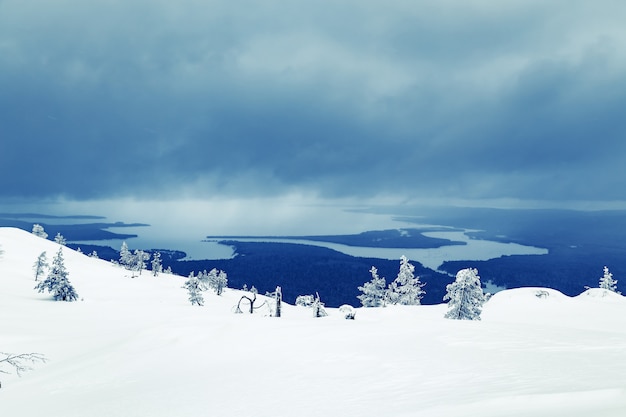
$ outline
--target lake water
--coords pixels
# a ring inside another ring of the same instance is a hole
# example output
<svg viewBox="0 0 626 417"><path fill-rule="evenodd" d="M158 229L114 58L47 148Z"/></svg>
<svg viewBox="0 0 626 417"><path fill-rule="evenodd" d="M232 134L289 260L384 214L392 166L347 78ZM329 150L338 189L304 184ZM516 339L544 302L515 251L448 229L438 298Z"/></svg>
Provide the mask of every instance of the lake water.
<svg viewBox="0 0 626 417"><path fill-rule="evenodd" d="M451 245L434 248L417 249L411 248L378 248L351 246L341 244L308 240L292 239L244 238L235 239L244 242L270 242L303 244L324 247L352 256L393 260L397 260L403 255L411 260L416 261L431 269L436 270L446 261L473 260L487 260L506 255L541 255L549 253L547 249L521 245L513 243L504 243L485 240L471 239L463 231L441 231L437 232L424 232L423 236L446 239L457 242L465 242L465 245ZM218 239L213 239L207 243L219 248ZM231 251L231 256L235 255Z"/></svg>
<svg viewBox="0 0 626 417"><path fill-rule="evenodd" d="M303 244L328 248L352 256L393 260L398 259L403 255L414 261L418 262L431 269L436 270L446 261L471 260L488 260L507 255L543 255L548 253L547 249L511 243L505 243L486 240L471 239L463 232L457 231L423 232L425 236L436 238L446 239L457 242L465 242L465 245L451 245L434 248L379 248L352 246L337 243L298 239L282 238L236 238L228 237L211 239L206 241L199 240L163 240L151 238L149 233L144 233L150 228L141 228L133 229L125 228L120 232L131 233L138 233L139 237L126 240L130 248L157 249L175 249L185 251L188 259L229 259L236 255L233 247L219 243L220 240L235 240L245 242L265 242ZM77 242L111 246L118 249L121 245L121 240Z"/></svg>
<svg viewBox="0 0 626 417"><path fill-rule="evenodd" d="M124 200L89 202L68 202L51 206L22 208L23 212L35 212L60 215L99 215L106 218L99 220L57 220L70 223L103 222L147 223L151 225L144 227L110 227L110 231L128 234L137 234L138 238L126 239L130 249L174 249L186 252L188 259L226 259L235 255L232 248L218 243L204 241L206 236L289 236L354 234L374 230L418 228L417 224L394 220L392 215L376 214L358 211L361 207L333 204L322 204L317 200L309 200L297 195L281 199L209 200L182 200L163 202ZM487 260L506 255L539 255L548 253L546 249L510 243L471 239L462 231L423 232L427 236L467 243L427 249L355 247L333 243L287 239L250 238L237 240L301 243L329 248L353 256L387 259L399 259L402 254L435 270L446 260ZM122 240L72 242L110 246L119 250Z"/></svg>

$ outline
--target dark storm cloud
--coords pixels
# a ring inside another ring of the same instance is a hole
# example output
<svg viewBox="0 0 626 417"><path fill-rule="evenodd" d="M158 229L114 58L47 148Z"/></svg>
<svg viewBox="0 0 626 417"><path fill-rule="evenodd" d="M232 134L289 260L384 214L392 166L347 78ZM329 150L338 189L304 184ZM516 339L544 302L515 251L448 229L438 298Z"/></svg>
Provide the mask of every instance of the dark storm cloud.
<svg viewBox="0 0 626 417"><path fill-rule="evenodd" d="M276 195L300 190L330 197L390 195L473 198L582 199L626 199L623 169L626 159L626 53L625 6L617 1L494 2L490 1L291 2L161 1L129 0L125 2L61 0L20 2L0 0L0 194L6 197L65 197L83 199L122 196L175 196L181 193L205 195Z"/></svg>

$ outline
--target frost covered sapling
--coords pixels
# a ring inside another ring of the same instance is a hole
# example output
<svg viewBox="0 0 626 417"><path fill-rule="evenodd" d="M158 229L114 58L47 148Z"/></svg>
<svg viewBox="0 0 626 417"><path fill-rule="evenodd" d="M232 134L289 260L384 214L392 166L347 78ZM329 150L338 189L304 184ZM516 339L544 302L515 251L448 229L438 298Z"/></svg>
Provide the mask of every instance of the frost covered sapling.
<svg viewBox="0 0 626 417"><path fill-rule="evenodd" d="M609 272L608 266L604 266L603 273L604 271L603 277L600 278L599 285L600 288L603 289L618 293L619 294L617 290L617 280L613 279L613 274Z"/></svg>
<svg viewBox="0 0 626 417"><path fill-rule="evenodd" d="M226 272L213 268L209 273L208 279L209 281L209 287L213 289L218 296L222 294L223 290L227 287L228 281Z"/></svg>
<svg viewBox="0 0 626 417"><path fill-rule="evenodd" d="M146 261L149 261L150 255L142 250L135 250L132 256L131 267L130 269L134 272L139 272L140 276L142 272L146 267ZM133 272L133 277L135 276Z"/></svg>
<svg viewBox="0 0 626 417"><path fill-rule="evenodd" d="M425 293L422 288L425 284L421 283L418 277L413 276L415 267L409 262L407 257L402 255L400 259L400 269L396 278L389 286L387 293L387 298L391 304L410 305L419 305L422 298Z"/></svg>
<svg viewBox="0 0 626 417"><path fill-rule="evenodd" d="M203 290L213 289L217 295L221 295L223 291L227 286L228 280L227 275L224 271L214 268L208 272L206 270L198 275L199 280L201 281Z"/></svg>
<svg viewBox="0 0 626 417"><path fill-rule="evenodd" d="M361 302L364 307L376 307L385 306L386 294L386 284L385 279L378 276L377 268L372 266L369 272L371 273L372 279L368 282L364 283L363 286L359 286L357 289L363 293L357 297Z"/></svg>
<svg viewBox="0 0 626 417"><path fill-rule="evenodd" d="M48 235L44 230L43 226L42 226L39 224L34 224L32 230L32 234L33 234L44 239L47 239Z"/></svg>
<svg viewBox="0 0 626 417"><path fill-rule="evenodd" d="M319 294L316 293L316 297L311 306L311 307L313 311L313 317L317 318L321 317L325 317L329 315L328 314L324 308L324 303L322 303L320 299Z"/></svg>
<svg viewBox="0 0 626 417"><path fill-rule="evenodd" d="M59 233L58 232L54 239L56 243L61 245L64 246L66 245L66 240L64 236Z"/></svg>
<svg viewBox="0 0 626 417"><path fill-rule="evenodd" d="M444 301L449 299L448 306L449 311L445 314L445 318L461 320L480 320L480 316L485 299L478 274L478 269L468 268L458 271L454 282L446 286L447 293L444 297Z"/></svg>
<svg viewBox="0 0 626 417"><path fill-rule="evenodd" d="M297 306L307 307L311 307L312 306L315 299L316 298L312 295L300 295L296 297L295 304Z"/></svg>
<svg viewBox="0 0 626 417"><path fill-rule="evenodd" d="M162 265L161 256L160 252L154 252L152 256L151 267L152 273L154 277L158 276L158 274L162 272Z"/></svg>
<svg viewBox="0 0 626 417"><path fill-rule="evenodd" d="M204 306L204 301L202 293L202 284L200 280L195 276L194 272L191 272L187 280L184 284L182 288L186 288L188 292L188 298L192 305Z"/></svg>
<svg viewBox="0 0 626 417"><path fill-rule="evenodd" d="M272 299L273 301L272 305L270 305L270 313L272 317L281 317L282 311L282 290L280 286L277 286L275 291L271 293L266 293L266 296Z"/></svg>
<svg viewBox="0 0 626 417"><path fill-rule="evenodd" d="M130 270L133 263L133 256L128 247L126 243L127 242L123 242L121 247L120 252L119 264L125 268Z"/></svg>
<svg viewBox="0 0 626 417"><path fill-rule="evenodd" d="M53 259L51 268L47 277L44 281L42 281L35 287L40 293L46 291L50 292L56 301L66 301L70 302L78 299L78 295L68 279L68 273L65 266L61 247Z"/></svg>
<svg viewBox="0 0 626 417"><path fill-rule="evenodd" d="M43 275L45 271L49 266L48 261L46 254L44 250L38 257L36 261L33 266L33 269L35 273L35 281L38 281L40 276L44 276Z"/></svg>

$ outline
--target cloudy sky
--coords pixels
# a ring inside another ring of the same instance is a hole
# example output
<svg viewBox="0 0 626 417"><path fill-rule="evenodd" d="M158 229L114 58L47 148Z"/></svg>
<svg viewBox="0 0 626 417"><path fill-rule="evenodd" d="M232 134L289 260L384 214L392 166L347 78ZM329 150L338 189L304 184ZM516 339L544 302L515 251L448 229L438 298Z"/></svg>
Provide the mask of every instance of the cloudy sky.
<svg viewBox="0 0 626 417"><path fill-rule="evenodd" d="M4 200L145 198L168 199L219 196L241 199L301 194L323 199L433 199L567 201L626 201L626 1L514 0L385 0L250 1L246 0L0 0L0 198Z"/></svg>

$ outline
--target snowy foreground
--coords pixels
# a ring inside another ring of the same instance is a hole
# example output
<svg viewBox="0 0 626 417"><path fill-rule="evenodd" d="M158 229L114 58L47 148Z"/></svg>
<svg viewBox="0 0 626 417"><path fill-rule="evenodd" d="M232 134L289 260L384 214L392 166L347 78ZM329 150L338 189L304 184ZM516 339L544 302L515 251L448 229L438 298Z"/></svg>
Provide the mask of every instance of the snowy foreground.
<svg viewBox="0 0 626 417"><path fill-rule="evenodd" d="M328 309L329 317L314 319L306 308L283 305L283 318L231 313L242 292L227 289L221 297L205 292L205 307L191 306L182 285L185 278L170 275L130 277L128 272L105 261L93 259L65 248L63 252L70 280L79 294L79 302L54 302L49 295L36 293L32 265L43 250L51 260L59 245L16 229L0 227L0 353L44 353L49 362L36 364L21 376L0 373L0 416L92 417L253 416L451 416L565 416L569 417L626 416L626 298L594 288L572 299L550 289L546 298L537 298L537 287L498 292L485 306L481 322L444 320L447 305L357 309L356 320L345 320L337 309Z"/></svg>

